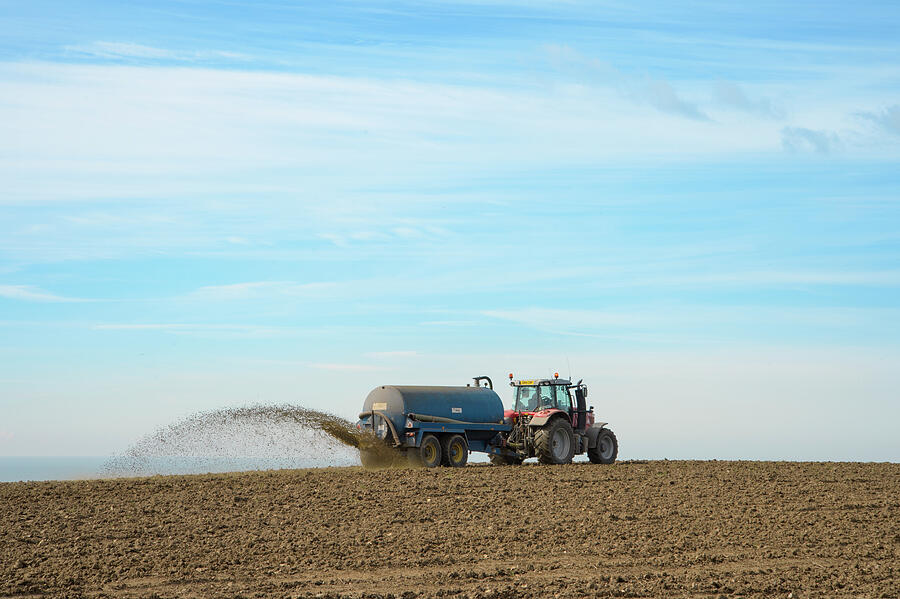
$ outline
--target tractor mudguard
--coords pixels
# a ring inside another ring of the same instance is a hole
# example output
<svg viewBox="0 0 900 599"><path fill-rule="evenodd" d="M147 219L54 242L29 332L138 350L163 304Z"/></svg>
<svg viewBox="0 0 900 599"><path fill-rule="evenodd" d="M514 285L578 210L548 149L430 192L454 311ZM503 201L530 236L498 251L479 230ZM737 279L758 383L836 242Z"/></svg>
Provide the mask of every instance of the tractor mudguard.
<svg viewBox="0 0 900 599"><path fill-rule="evenodd" d="M592 426L588 428L585 432L588 438L588 448L592 449L597 446L597 442L601 429L603 429L608 422L595 422Z"/></svg>
<svg viewBox="0 0 900 599"><path fill-rule="evenodd" d="M566 414L562 410L556 409L547 409L536 413L528 423L527 426L534 427L542 427L552 418L558 414Z"/></svg>

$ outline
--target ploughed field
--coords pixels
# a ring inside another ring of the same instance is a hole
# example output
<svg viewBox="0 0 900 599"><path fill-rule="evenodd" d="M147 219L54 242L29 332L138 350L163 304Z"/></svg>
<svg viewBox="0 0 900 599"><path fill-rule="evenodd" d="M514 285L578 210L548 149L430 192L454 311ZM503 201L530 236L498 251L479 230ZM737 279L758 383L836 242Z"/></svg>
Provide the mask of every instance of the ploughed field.
<svg viewBox="0 0 900 599"><path fill-rule="evenodd" d="M459 469L365 471L361 467L89 481L0 484L0 596L217 597L739 597L900 597L900 464L712 462L651 462L506 467L474 465Z"/></svg>

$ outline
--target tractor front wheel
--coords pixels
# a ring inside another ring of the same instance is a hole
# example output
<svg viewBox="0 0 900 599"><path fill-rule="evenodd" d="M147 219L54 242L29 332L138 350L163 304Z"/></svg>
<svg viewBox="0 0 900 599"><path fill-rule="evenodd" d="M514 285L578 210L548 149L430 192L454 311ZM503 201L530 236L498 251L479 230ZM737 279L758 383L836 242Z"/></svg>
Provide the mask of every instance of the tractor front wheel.
<svg viewBox="0 0 900 599"><path fill-rule="evenodd" d="M596 446L588 449L588 456L590 461L595 464L610 464L614 463L617 457L618 447L617 439L614 433L609 429L600 429Z"/></svg>
<svg viewBox="0 0 900 599"><path fill-rule="evenodd" d="M563 464L570 463L575 453L575 442L574 431L568 421L562 418L556 418L536 432L534 441L536 453L540 463L545 464Z"/></svg>

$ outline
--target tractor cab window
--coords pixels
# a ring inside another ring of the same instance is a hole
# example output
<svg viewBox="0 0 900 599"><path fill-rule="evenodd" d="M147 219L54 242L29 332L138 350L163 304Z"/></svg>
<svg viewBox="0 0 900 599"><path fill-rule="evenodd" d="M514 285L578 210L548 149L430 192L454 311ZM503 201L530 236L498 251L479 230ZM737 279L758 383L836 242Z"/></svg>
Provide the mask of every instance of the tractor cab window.
<svg viewBox="0 0 900 599"><path fill-rule="evenodd" d="M517 411L535 411L538 404L537 399L536 388L532 386L521 386L516 388L516 397L514 409Z"/></svg>
<svg viewBox="0 0 900 599"><path fill-rule="evenodd" d="M571 411L571 400L566 385L555 385L557 407L561 410L567 411Z"/></svg>
<svg viewBox="0 0 900 599"><path fill-rule="evenodd" d="M538 409L552 408L556 406L556 399L554 396L553 386L547 385L541 385L539 388L540 391L539 396L539 404Z"/></svg>

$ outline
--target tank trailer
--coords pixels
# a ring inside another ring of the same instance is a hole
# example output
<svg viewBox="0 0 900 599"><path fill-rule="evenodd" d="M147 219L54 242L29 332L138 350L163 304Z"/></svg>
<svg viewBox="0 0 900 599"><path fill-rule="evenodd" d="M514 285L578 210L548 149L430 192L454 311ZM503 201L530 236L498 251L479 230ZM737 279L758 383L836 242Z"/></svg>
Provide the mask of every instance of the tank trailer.
<svg viewBox="0 0 900 599"><path fill-rule="evenodd" d="M595 421L593 407L586 404L588 390L580 379L576 384L557 375L548 379L515 380L509 375L514 394L512 409L505 410L488 376L475 377L474 384L463 387L433 386L380 386L371 391L365 401L356 426L372 442L360 444L361 461L365 467L384 467L400 459L407 459L412 465L428 467L465 467L470 452L484 452L495 465L517 465L534 456L543 464L569 464L575 455L587 453L590 463L611 464L616 460L618 449L617 438L604 422Z"/></svg>

